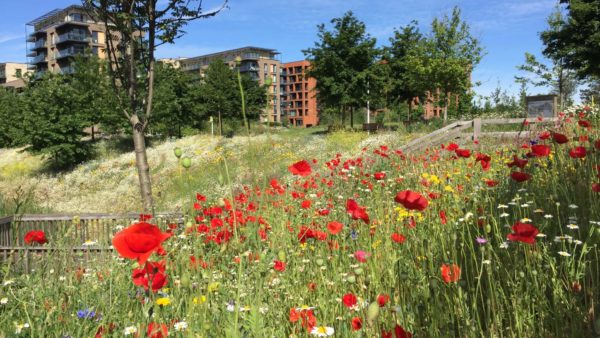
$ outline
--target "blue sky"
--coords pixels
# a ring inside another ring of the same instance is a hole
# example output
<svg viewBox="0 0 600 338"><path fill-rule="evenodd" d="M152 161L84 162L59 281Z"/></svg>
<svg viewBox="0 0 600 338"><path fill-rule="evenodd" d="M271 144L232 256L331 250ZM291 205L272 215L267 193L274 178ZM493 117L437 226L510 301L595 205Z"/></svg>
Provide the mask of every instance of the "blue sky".
<svg viewBox="0 0 600 338"><path fill-rule="evenodd" d="M378 45L387 44L394 28L404 26L412 20L418 20L422 31L428 32L431 20L451 11L455 5L461 8L463 17L470 25L472 34L480 40L487 54L473 73L473 80L482 84L474 90L479 94L486 95L499 85L513 93L517 93L518 87L514 82L514 77L518 72L515 67L523 62L526 50L539 56L542 46L537 33L545 29L547 16L553 11L556 0L385 0L230 0L229 8L216 17L191 23L186 29L188 34L174 44L161 47L157 53L159 57L190 57L249 45L277 49L281 54L281 60L285 62L303 59L302 50L313 46L317 31L316 26L320 23L328 23L332 18L342 16L346 10L352 10L359 19L366 23L368 32L378 40ZM0 0L0 62L11 61L25 61L25 47L26 23L56 8L62 8L79 2L75 0ZM220 4L219 0L204 0L205 8L210 9ZM544 88L529 88L530 94L545 93Z"/></svg>

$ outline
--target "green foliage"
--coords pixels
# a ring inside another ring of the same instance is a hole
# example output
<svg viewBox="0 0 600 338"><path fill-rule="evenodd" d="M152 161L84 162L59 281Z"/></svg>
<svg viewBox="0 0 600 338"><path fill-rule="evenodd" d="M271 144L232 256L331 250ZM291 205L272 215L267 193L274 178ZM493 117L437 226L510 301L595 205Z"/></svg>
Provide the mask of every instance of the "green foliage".
<svg viewBox="0 0 600 338"><path fill-rule="evenodd" d="M552 87L552 93L558 95L561 108L572 105L573 101L572 99L578 85L576 76L576 72L567 68L564 57L554 54L547 54L552 64L553 65L549 66L537 60L535 55L525 52L525 64L516 67L522 71L528 73L529 76L516 76L516 82L523 84L532 84L537 87ZM565 24L564 17L560 9L558 8L547 18L548 28L548 32L558 32L563 29Z"/></svg>
<svg viewBox="0 0 600 338"><path fill-rule="evenodd" d="M303 51L311 63L311 68L307 74L317 79L316 87L319 104L324 108L336 108L344 125L347 112L366 105L367 95L367 86L374 63L379 52L375 46L376 40L367 33L365 24L357 19L350 10L340 18L334 18L329 22L334 26L332 31L327 30L323 23L318 26L318 37L319 41L315 42L315 47ZM353 116L351 115L351 125Z"/></svg>
<svg viewBox="0 0 600 338"><path fill-rule="evenodd" d="M484 53L479 41L471 35L468 24L461 19L459 7L454 7L451 16L445 15L440 19L435 18L432 23L432 34L427 41L427 56L424 70L430 85L430 93L439 88L442 95L442 105L447 107L452 94L464 95L470 90L472 85L470 75L474 67L478 65L482 58Z"/></svg>
<svg viewBox="0 0 600 338"><path fill-rule="evenodd" d="M26 110L23 116L22 132L26 137L29 151L46 155L50 160L51 167L59 169L67 168L79 163L91 155L92 148L90 143L82 139L85 135L83 130L91 124L90 110L86 109L89 104L87 96L83 93L78 92L74 87L68 84L68 79L60 75L47 74L44 78L31 84L25 93Z"/></svg>
<svg viewBox="0 0 600 338"><path fill-rule="evenodd" d="M424 57L426 52L426 40L420 32L417 26L418 22L414 21L399 30L394 30L394 35L390 40L390 46L385 48L386 51L384 59L389 61L391 86L390 99L395 104L402 102L407 104L410 111L412 100L417 97L423 102L426 90L431 89L427 80L426 82L426 58Z"/></svg>
<svg viewBox="0 0 600 338"><path fill-rule="evenodd" d="M561 4L566 4L567 17L558 21L558 28L552 27L541 33L541 38L545 46L543 53L552 60L563 59L566 68L576 71L580 78L593 77L600 78L600 0L561 0Z"/></svg>
<svg viewBox="0 0 600 338"><path fill-rule="evenodd" d="M2 121L2 128L0 128L0 148L4 147L21 146L25 144L26 140L21 129L23 121L22 116L24 112L24 103L22 95L12 90L3 88L0 87L0 121Z"/></svg>
<svg viewBox="0 0 600 338"><path fill-rule="evenodd" d="M157 63L156 68L153 123L151 127L152 132L163 136L174 137L182 137L184 128L200 128L202 125L203 113L199 104L198 100L200 93L200 82L190 74L164 63Z"/></svg>

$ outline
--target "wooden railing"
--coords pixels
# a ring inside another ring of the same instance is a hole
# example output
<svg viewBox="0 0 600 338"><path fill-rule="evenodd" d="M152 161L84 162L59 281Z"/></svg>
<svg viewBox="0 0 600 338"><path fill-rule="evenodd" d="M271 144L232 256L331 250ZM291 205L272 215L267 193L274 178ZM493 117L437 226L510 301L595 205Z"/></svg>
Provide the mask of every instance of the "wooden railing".
<svg viewBox="0 0 600 338"><path fill-rule="evenodd" d="M139 219L139 213L114 214L45 215L28 214L19 216L0 217L0 257L4 263L11 264L11 269L28 273L34 265L31 260L37 261L39 265L49 255L62 257L73 262L82 260L86 263L103 255L98 254L111 251L111 238L119 228L128 226ZM41 246L31 246L24 243L24 235L31 230L41 230L45 232L49 244ZM152 223L170 223L183 224L183 215L179 213L158 213Z"/></svg>
<svg viewBox="0 0 600 338"><path fill-rule="evenodd" d="M487 137L512 139L517 138L531 138L530 131L523 127L527 124L540 124L555 123L559 120L556 118L510 118L488 119L477 119L462 121L458 121L412 141L401 147L404 152L411 152L434 146L451 141L458 142L468 140L472 141ZM520 124L519 131L486 132L482 131L484 125L511 125L514 124ZM473 129L470 133L464 132L469 129Z"/></svg>

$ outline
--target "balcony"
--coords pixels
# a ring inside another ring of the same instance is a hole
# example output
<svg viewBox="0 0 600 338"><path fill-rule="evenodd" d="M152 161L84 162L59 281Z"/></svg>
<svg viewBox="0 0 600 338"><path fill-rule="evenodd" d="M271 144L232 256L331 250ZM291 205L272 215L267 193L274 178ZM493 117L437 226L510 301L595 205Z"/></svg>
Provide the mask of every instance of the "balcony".
<svg viewBox="0 0 600 338"><path fill-rule="evenodd" d="M84 34L74 33L65 33L67 34L63 34L59 35L55 42L56 45L66 42L70 41L73 42L88 42L92 41L90 37Z"/></svg>
<svg viewBox="0 0 600 338"><path fill-rule="evenodd" d="M244 64L239 67L239 71L243 73L246 72L258 72L259 70L259 69L258 65L248 64Z"/></svg>
<svg viewBox="0 0 600 338"><path fill-rule="evenodd" d="M42 48L46 48L46 40L44 39L40 39L42 40L37 40L34 45L31 49L34 50Z"/></svg>
<svg viewBox="0 0 600 338"><path fill-rule="evenodd" d="M63 67L59 69L58 73L63 74L73 74L75 71L74 67L70 66L66 66L68 67Z"/></svg>
<svg viewBox="0 0 600 338"><path fill-rule="evenodd" d="M85 20L87 19L82 16L84 15L78 15L74 13L65 18L65 20L61 23L60 23L56 26L57 28L62 27L68 25L84 26L88 26L89 24L95 22L91 20Z"/></svg>
<svg viewBox="0 0 600 338"><path fill-rule="evenodd" d="M30 65L31 64L36 64L44 62L46 62L46 55L44 54L40 54L31 59Z"/></svg>
<svg viewBox="0 0 600 338"><path fill-rule="evenodd" d="M84 54L84 49L82 48L77 48L71 47L69 48L57 51L54 55L54 59L59 59L74 56L80 54Z"/></svg>

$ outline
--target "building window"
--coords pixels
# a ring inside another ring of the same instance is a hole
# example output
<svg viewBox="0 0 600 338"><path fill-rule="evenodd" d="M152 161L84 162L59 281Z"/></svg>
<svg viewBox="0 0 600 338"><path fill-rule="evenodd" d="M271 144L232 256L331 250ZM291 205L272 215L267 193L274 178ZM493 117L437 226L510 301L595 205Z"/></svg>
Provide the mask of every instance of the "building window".
<svg viewBox="0 0 600 338"><path fill-rule="evenodd" d="M273 73L277 73L277 65L273 64L272 67L272 71Z"/></svg>
<svg viewBox="0 0 600 338"><path fill-rule="evenodd" d="M277 75L272 75L272 83L275 84L277 83Z"/></svg>
<svg viewBox="0 0 600 338"><path fill-rule="evenodd" d="M98 55L98 53L99 51L97 46L93 46L92 48L92 52L94 55Z"/></svg>
<svg viewBox="0 0 600 338"><path fill-rule="evenodd" d="M17 78L21 78L22 76L22 70L20 69L16 69L16 73L15 75Z"/></svg>
<svg viewBox="0 0 600 338"><path fill-rule="evenodd" d="M264 64L264 70L265 76L268 71L268 64Z"/></svg>
<svg viewBox="0 0 600 338"><path fill-rule="evenodd" d="M93 31L92 34L92 42L95 43L99 43L98 33L100 32L96 31Z"/></svg>

